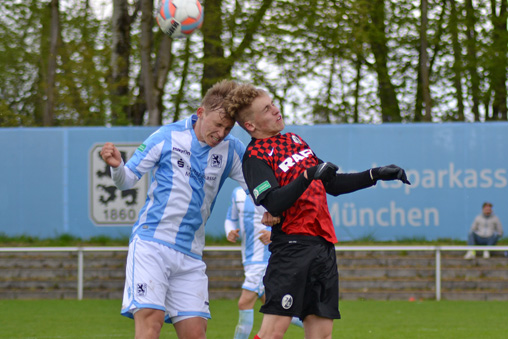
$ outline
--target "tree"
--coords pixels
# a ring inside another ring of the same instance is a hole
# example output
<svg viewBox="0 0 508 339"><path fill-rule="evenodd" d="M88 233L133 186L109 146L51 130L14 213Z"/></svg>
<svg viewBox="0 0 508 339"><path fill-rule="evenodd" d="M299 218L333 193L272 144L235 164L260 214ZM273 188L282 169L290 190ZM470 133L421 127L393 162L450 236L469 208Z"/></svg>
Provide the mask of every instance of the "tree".
<svg viewBox="0 0 508 339"><path fill-rule="evenodd" d="M466 34L466 39L465 44L467 53L465 60L465 67L470 79L470 89L472 104L472 112L474 117L474 121L480 121L480 112L479 110L481 98L480 89L480 76L478 70L477 43L476 24L477 20L475 15L475 11L472 0L466 0L465 3L466 18L465 16Z"/></svg>
<svg viewBox="0 0 508 339"><path fill-rule="evenodd" d="M429 72L428 58L428 54L427 47L428 49L427 33L428 19L427 15L428 11L428 0L421 0L421 15L420 38L420 55L419 62L420 66L419 70L421 75L421 83L422 93L425 110L424 121L430 122L432 119L431 111L432 109L432 105L430 93Z"/></svg>
<svg viewBox="0 0 508 339"><path fill-rule="evenodd" d="M506 120L508 44L506 1L400 0L208 0L204 3L205 19L202 29L186 39L172 39L162 33L153 19L154 0L113 0L112 16L99 19L91 9L92 0L4 0L0 4L3 15L0 19L0 126L144 125L155 125L180 119L195 112L203 94L218 80L229 78L251 82L270 91L288 123L368 123L426 121L467 121Z"/></svg>
<svg viewBox="0 0 508 339"><path fill-rule="evenodd" d="M382 122L401 122L401 115L396 94L395 88L392 83L388 67L389 54L387 43L385 20L385 5L384 0L364 0L364 6L366 6L369 26L367 29L370 47L375 59L373 67L377 75L378 81L378 90L381 104Z"/></svg>
<svg viewBox="0 0 508 339"><path fill-rule="evenodd" d="M111 69L111 76L109 81L111 104L111 117L112 123L121 125L130 123L141 124L142 120L139 116L133 116L131 107L129 79L131 51L131 41L130 36L132 23L138 14L140 6L136 6L132 15L129 14L129 6L127 0L113 0L112 26L112 34L111 38L112 42L111 59L110 67Z"/></svg>
<svg viewBox="0 0 508 339"><path fill-rule="evenodd" d="M464 105L462 83L463 79L462 75L463 71L462 58L463 60L462 52L462 48L459 39L459 28L458 21L459 21L457 8L455 0L449 0L450 6L450 12L449 29L451 34L453 53L453 57L454 59L452 68L453 76L452 74L455 91L455 95L457 104L457 115L454 119L460 121L465 121L464 112Z"/></svg>
<svg viewBox="0 0 508 339"><path fill-rule="evenodd" d="M49 6L50 10L50 14L49 41L49 50L47 56L46 66L44 70L45 96L46 97L42 121L42 126L52 126L54 117L55 93L55 82L57 62L57 55L60 38L59 0L51 0Z"/></svg>
<svg viewBox="0 0 508 339"><path fill-rule="evenodd" d="M489 52L491 57L491 61L488 66L490 75L490 91L493 92L492 110L492 114L489 118L493 120L507 120L507 94L506 81L508 62L508 41L507 22L508 18L507 7L508 4L506 0L500 0L499 2L495 0L490 0L490 15L491 23L493 28L491 37L492 41Z"/></svg>

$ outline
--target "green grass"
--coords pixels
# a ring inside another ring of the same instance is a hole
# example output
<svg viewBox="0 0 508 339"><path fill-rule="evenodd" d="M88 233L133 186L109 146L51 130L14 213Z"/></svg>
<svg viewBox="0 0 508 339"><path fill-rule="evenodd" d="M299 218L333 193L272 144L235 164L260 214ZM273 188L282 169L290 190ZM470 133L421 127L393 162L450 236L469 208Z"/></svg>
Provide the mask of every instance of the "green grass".
<svg viewBox="0 0 508 339"><path fill-rule="evenodd" d="M5 247L18 247L23 246L27 247L62 246L127 246L129 241L129 237L119 238L112 238L105 236L99 236L83 239L68 234L64 234L51 238L41 238L24 235L13 237L0 233L0 246ZM466 240L443 238L444 239L428 240L424 237L402 238L392 241L380 241L371 236L367 236L354 241L340 242L337 244L341 246L356 245L360 246L377 245L375 246L384 245L466 245ZM233 245L223 237L218 237L206 236L206 245L211 246L225 245L228 246ZM498 245L508 245L508 236L499 240Z"/></svg>
<svg viewBox="0 0 508 339"><path fill-rule="evenodd" d="M366 338L406 339L417 338L505 338L508 331L508 302L490 301L425 301L419 302L397 301L341 301L340 307L343 318L334 322L333 338L361 339ZM119 315L120 300L0 300L0 338L133 338L134 321ZM238 315L236 300L212 300L210 306L213 318L208 322L207 338L232 338ZM291 325L285 338L303 338L303 329ZM176 338L173 326L166 324L163 328L161 338ZM262 314L256 311L252 339L261 322ZM258 303L254 309L259 310Z"/></svg>

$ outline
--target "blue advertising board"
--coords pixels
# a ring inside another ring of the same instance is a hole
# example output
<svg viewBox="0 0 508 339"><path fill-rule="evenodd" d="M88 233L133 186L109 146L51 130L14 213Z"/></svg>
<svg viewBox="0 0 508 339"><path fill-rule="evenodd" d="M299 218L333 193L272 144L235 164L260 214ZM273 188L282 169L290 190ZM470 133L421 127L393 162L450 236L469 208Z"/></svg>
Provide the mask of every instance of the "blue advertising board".
<svg viewBox="0 0 508 339"><path fill-rule="evenodd" d="M398 182L380 182L374 187L336 197L328 196L329 208L339 241L345 241L369 238L379 240L398 240L408 238L425 238L429 240L448 238L465 240L472 220L481 210L481 205L485 200L494 203L494 213L508 226L508 173L508 122L484 123L345 125L287 126L285 132L293 132L301 136L322 160L332 162L339 166L341 172L356 172L383 165L396 164L404 168L412 185L408 186ZM145 198L149 177L130 192L116 191L107 177L107 168L98 155L101 145L110 140L120 146L126 159L157 127L92 127L87 128L0 128L1 173L4 182L0 191L0 232L10 236L27 235L45 238L68 234L85 239L101 235L113 237L129 236L132 225ZM227 180L218 196L206 229L207 234L216 237L224 236L223 224L233 188L237 186L235 182ZM251 138L236 125L231 133L247 144Z"/></svg>

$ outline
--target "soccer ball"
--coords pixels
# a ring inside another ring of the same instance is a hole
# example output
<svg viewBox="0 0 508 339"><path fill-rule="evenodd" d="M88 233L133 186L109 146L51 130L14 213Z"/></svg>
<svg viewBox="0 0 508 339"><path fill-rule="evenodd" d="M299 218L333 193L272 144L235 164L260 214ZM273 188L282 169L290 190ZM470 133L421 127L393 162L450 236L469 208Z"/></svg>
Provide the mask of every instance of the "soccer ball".
<svg viewBox="0 0 508 339"><path fill-rule="evenodd" d="M198 0L161 0L159 7L157 10L156 17L157 22L162 31L167 34L172 38L185 37L191 34L202 26L204 15L202 6Z"/></svg>

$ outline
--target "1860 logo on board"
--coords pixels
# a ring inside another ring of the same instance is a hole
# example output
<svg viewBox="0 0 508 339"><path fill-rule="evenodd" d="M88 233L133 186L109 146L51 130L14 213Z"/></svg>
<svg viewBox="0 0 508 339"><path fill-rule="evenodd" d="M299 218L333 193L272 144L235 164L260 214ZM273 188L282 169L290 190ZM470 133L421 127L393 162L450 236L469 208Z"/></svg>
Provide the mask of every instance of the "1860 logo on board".
<svg viewBox="0 0 508 339"><path fill-rule="evenodd" d="M103 144L97 144L92 147L89 156L89 162L90 166L89 175L89 199L90 218L97 226L113 226L126 225L131 226L136 220L139 210L143 207L147 193L148 185L149 175L144 175L138 183L133 188L122 191L116 188L111 177L110 167L104 162L100 154ZM131 157L139 146L139 144L115 144L122 156L125 162Z"/></svg>

